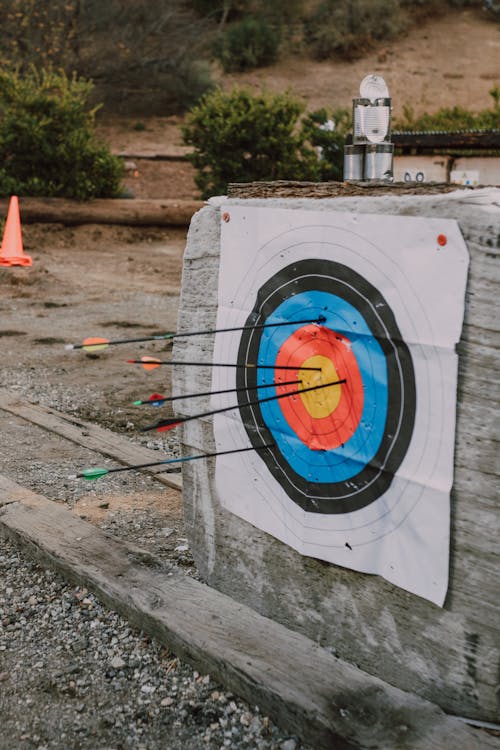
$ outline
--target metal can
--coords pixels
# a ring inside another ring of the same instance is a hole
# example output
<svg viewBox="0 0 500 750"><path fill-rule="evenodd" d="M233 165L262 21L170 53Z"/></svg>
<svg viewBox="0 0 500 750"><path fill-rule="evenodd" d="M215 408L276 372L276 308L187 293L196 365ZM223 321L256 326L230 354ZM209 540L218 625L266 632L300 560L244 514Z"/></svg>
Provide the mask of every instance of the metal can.
<svg viewBox="0 0 500 750"><path fill-rule="evenodd" d="M372 143L381 143L390 141L391 117L391 98L380 98L372 100L364 98L355 98L353 101L353 144Z"/></svg>
<svg viewBox="0 0 500 750"><path fill-rule="evenodd" d="M364 171L364 180L383 180L389 182L393 182L393 163L394 145L390 143L384 144L374 144L365 146Z"/></svg>
<svg viewBox="0 0 500 750"><path fill-rule="evenodd" d="M351 145L344 145L344 181L356 181L363 180L364 160L364 150L363 146Z"/></svg>

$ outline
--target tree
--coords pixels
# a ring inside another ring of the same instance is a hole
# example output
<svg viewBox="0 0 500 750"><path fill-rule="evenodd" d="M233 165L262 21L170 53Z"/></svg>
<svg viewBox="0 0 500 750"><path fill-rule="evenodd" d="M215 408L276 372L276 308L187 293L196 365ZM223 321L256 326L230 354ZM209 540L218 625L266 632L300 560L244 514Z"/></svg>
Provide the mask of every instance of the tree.
<svg viewBox="0 0 500 750"><path fill-rule="evenodd" d="M3 21L0 42L0 60L25 70L31 65L41 68L49 65L64 69L68 75L75 69L80 76L94 80L94 99L113 104L115 109L141 113L155 111L165 114L182 111L193 104L211 85L208 66L201 61L207 42L204 32L209 23L196 14L187 0L157 0L154 4L147 0L71 0L0 0L0 13Z"/></svg>

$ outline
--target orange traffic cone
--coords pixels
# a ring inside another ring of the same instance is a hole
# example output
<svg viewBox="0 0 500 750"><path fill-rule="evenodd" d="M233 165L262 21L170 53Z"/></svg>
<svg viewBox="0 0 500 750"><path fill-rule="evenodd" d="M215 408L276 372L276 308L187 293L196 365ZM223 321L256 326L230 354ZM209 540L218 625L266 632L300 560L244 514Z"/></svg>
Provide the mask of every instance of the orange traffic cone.
<svg viewBox="0 0 500 750"><path fill-rule="evenodd" d="M10 200L0 253L0 266L11 266L15 265L28 266L32 266L32 258L24 253L21 229L19 206L17 196L12 196Z"/></svg>

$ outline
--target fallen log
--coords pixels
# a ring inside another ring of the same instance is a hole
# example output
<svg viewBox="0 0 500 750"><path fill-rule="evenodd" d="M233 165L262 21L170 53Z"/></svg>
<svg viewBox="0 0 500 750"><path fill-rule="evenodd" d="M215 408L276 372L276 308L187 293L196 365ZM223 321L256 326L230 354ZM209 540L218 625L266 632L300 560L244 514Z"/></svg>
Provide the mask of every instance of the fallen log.
<svg viewBox="0 0 500 750"><path fill-rule="evenodd" d="M192 215L204 205L203 201L189 200L154 199L98 199L83 202L60 198L27 198L20 198L20 207L21 221L27 223L59 223L67 225L75 225L92 223L99 224L111 224L145 226L189 226ZM0 202L0 215L7 215L8 200L3 198Z"/></svg>

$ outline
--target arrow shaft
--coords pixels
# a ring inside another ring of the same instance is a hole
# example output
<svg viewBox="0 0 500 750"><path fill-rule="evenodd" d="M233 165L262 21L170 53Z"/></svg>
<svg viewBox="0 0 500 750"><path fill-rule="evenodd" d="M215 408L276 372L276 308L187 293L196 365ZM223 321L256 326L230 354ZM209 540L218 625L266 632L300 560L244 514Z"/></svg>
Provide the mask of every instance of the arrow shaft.
<svg viewBox="0 0 500 750"><path fill-rule="evenodd" d="M200 331L182 332L177 332L170 335L170 338L185 337L200 335L205 335L229 332L251 330L262 329L270 327L279 327L289 325L322 323L326 321L325 316L318 316L318 318L312 320L310 319L305 320L287 321L276 323L270 323L244 326L215 329L208 329Z"/></svg>
<svg viewBox="0 0 500 750"><path fill-rule="evenodd" d="M216 329L206 329L197 331L179 332L170 332L144 337L131 338L118 340L112 340L105 342L90 344L85 343L73 345L67 345L74 349L78 349L95 347L100 346L106 346L162 340L170 340L176 338L181 338L229 332L262 329L270 327L279 327L287 325L308 324L318 324L325 321L325 317L320 315L317 319L300 320L275 323L260 324L252 326L244 326Z"/></svg>
<svg viewBox="0 0 500 750"><path fill-rule="evenodd" d="M197 454L197 455L146 463L109 469L106 471L106 475L108 474L140 469L149 468L156 466L187 462L190 461L205 458L210 458L222 455L237 453L253 450L260 450L266 448L272 447L272 443L256 448L253 447L223 451L206 454ZM85 473L78 473L75 478L85 478Z"/></svg>
<svg viewBox="0 0 500 750"><path fill-rule="evenodd" d="M258 369L287 370L295 371L299 370L310 371L321 371L321 367L308 367L286 366L263 365L259 365L252 363L239 364L231 363L213 363L178 361L168 360L170 361L127 360L128 363L134 364L151 365L192 366L223 367Z"/></svg>
<svg viewBox="0 0 500 750"><path fill-rule="evenodd" d="M148 405L157 404L160 402L167 403L175 401L180 399L185 400L198 397L209 396L231 393L250 390L257 390L259 389L273 387L277 385L283 386L299 384L301 380L295 380L278 383L265 384L248 387L240 387L236 388L189 394L163 398L144 400L140 401L135 405Z"/></svg>
<svg viewBox="0 0 500 750"><path fill-rule="evenodd" d="M345 378L340 380L314 386L282 394L279 394L261 399L251 400L242 404L238 404L182 418L176 420L165 422L160 421L141 430L144 432L170 425L173 426L192 420L215 415L221 413L235 409L243 408L289 397L296 395L301 395L305 393L332 386L344 384L346 380Z"/></svg>

